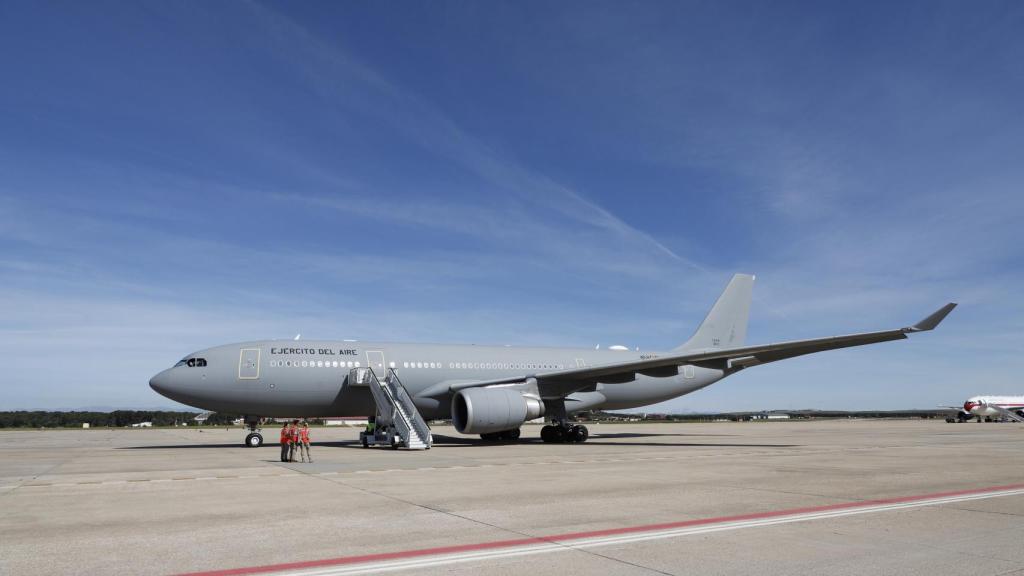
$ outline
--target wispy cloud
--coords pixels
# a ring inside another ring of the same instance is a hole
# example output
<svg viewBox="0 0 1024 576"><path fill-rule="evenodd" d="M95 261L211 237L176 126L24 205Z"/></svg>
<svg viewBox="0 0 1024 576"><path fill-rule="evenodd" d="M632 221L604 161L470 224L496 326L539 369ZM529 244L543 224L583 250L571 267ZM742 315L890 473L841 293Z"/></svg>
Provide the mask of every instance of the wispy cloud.
<svg viewBox="0 0 1024 576"><path fill-rule="evenodd" d="M397 129L421 145L423 149L447 158L480 177L483 182L478 197L510 195L530 204L530 211L538 215L553 210L568 220L589 226L608 234L607 244L629 243L640 249L647 249L666 257L673 263L706 272L704 268L673 250L647 232L626 222L580 192L558 183L547 176L524 166L506 154L499 153L486 143L463 130L450 118L411 90L381 76L338 48L321 41L291 19L266 10L260 14L277 32L282 49L299 50L309 58L302 58L309 71L307 77L332 101L338 101L351 92L351 84L354 80L365 84L365 88L374 95L371 103L360 100L358 108L372 110L375 115L386 119ZM397 206L374 212L380 214L392 213L395 218L409 221L409 210ZM322 166L313 166L314 173L330 175L332 181L343 177ZM470 219L464 225L472 225L472 215L482 215L484 209L468 207ZM436 214L436 222L454 222L443 214ZM437 225L424 218L413 216L418 224ZM420 205L418 212L430 214L434 211ZM345 204L354 206L350 197Z"/></svg>

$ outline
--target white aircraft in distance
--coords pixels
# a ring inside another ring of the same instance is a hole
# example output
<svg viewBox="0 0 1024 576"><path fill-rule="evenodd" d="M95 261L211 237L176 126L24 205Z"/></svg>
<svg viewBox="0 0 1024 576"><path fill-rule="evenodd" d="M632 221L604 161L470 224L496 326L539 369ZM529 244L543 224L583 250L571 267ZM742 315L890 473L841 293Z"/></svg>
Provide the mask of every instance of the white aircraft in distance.
<svg viewBox="0 0 1024 576"><path fill-rule="evenodd" d="M988 420L1005 419L1018 422L1024 422L1024 396L998 396L983 395L970 397L962 406L943 406L947 408L961 410L956 417L961 423L975 417L979 423L984 418Z"/></svg>

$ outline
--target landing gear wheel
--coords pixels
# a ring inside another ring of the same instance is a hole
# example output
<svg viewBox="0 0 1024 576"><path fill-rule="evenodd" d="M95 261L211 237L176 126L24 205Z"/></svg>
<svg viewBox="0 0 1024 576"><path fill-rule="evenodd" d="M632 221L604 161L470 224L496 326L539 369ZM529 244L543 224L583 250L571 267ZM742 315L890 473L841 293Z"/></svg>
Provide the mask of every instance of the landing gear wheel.
<svg viewBox="0 0 1024 576"><path fill-rule="evenodd" d="M495 441L500 439L500 433L483 433L479 435L483 441Z"/></svg>
<svg viewBox="0 0 1024 576"><path fill-rule="evenodd" d="M517 428L505 432L505 437L509 440L514 441L518 440L521 436L521 429Z"/></svg>
<svg viewBox="0 0 1024 576"><path fill-rule="evenodd" d="M263 437L258 433L250 433L245 440L245 445L248 447L257 448L262 446L263 442Z"/></svg>
<svg viewBox="0 0 1024 576"><path fill-rule="evenodd" d="M541 438L543 442L548 443L554 442L553 433L552 434L553 427L549 425L544 425L541 430Z"/></svg>
<svg viewBox="0 0 1024 576"><path fill-rule="evenodd" d="M587 427L582 425L577 425L572 428L570 432L569 436L573 442L580 443L586 442L589 437L589 431Z"/></svg>

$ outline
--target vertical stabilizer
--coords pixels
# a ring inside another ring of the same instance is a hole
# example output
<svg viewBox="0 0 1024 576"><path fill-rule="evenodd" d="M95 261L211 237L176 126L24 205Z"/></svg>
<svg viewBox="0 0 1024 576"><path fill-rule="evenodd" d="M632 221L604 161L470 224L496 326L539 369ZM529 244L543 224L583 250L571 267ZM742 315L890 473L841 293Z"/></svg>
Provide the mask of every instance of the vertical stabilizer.
<svg viewBox="0 0 1024 576"><path fill-rule="evenodd" d="M745 342L754 279L754 275L735 274L692 337L685 343L675 349L677 351L741 347Z"/></svg>

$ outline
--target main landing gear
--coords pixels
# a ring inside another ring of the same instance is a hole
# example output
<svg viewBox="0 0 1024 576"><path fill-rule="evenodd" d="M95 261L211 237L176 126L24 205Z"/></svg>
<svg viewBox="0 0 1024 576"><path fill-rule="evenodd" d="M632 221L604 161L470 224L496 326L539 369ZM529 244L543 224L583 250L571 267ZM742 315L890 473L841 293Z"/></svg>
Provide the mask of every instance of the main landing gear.
<svg viewBox="0 0 1024 576"><path fill-rule="evenodd" d="M541 440L547 443L584 443L589 437L589 431L587 427L583 425L575 425L565 422L557 422L551 425L545 425L541 430Z"/></svg>
<svg viewBox="0 0 1024 576"><path fill-rule="evenodd" d="M261 447L264 441L260 431L259 425L261 421L259 418L253 418L245 415L245 422L250 432L245 439L245 447L257 448Z"/></svg>

